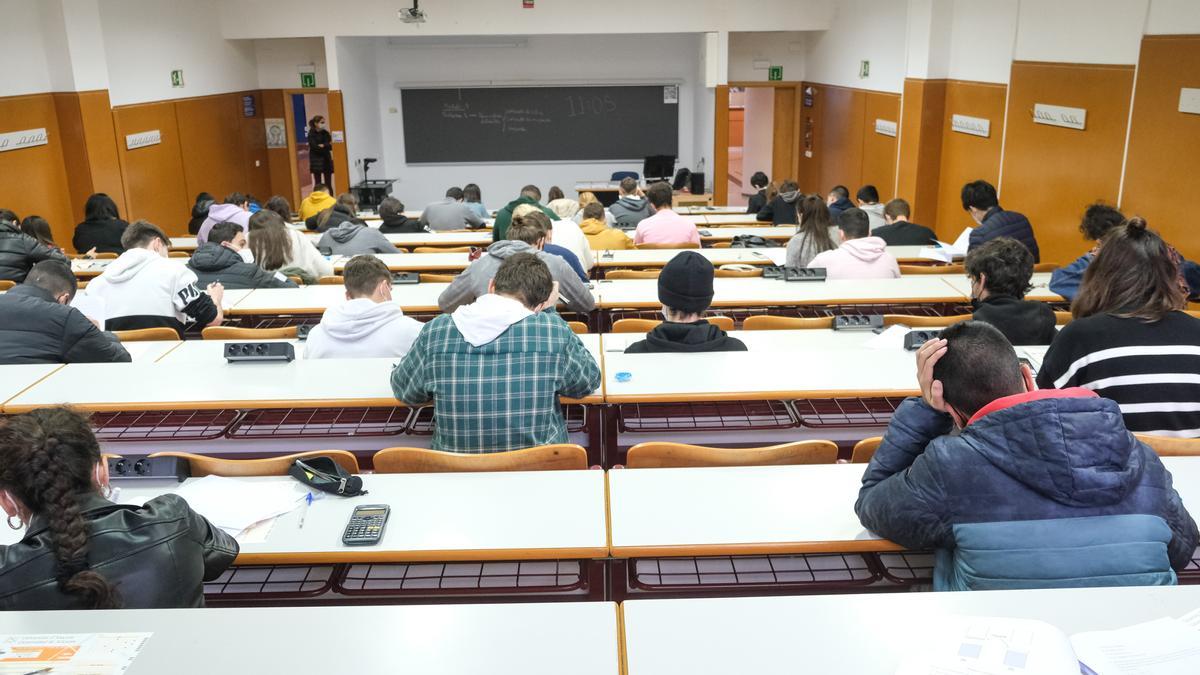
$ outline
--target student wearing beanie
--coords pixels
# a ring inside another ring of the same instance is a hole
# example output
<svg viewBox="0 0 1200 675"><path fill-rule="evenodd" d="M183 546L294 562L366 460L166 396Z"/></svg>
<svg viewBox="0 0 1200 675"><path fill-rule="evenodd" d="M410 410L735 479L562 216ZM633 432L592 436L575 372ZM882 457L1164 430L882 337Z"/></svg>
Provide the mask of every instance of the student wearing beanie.
<svg viewBox="0 0 1200 675"><path fill-rule="evenodd" d="M703 256L693 251L683 251L668 262L658 278L658 294L665 320L649 332L644 340L633 343L626 349L626 353L696 352L747 351L744 343L728 336L726 332L703 319L702 315L709 307L714 294L714 266Z"/></svg>

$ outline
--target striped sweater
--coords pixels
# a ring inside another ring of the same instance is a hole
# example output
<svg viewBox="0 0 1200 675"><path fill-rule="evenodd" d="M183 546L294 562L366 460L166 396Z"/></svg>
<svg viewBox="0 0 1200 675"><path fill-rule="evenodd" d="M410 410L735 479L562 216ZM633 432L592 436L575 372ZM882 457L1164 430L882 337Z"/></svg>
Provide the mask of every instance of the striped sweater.
<svg viewBox="0 0 1200 675"><path fill-rule="evenodd" d="M1038 375L1038 386L1045 388L1085 387L1119 404L1127 428L1133 432L1176 437L1200 437L1200 320L1181 312L1172 312L1160 321L1150 323L1103 314L1073 321L1064 327L1048 350Z"/></svg>

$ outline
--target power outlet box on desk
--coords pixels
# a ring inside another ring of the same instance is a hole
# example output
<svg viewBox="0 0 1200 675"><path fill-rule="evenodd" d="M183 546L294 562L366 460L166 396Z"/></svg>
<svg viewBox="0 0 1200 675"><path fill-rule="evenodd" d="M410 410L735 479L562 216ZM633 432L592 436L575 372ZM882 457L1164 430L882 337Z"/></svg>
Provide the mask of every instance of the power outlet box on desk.
<svg viewBox="0 0 1200 675"><path fill-rule="evenodd" d="M231 342L224 345L224 355L228 363L251 362L292 362L295 358L294 346L288 342L253 342L235 343Z"/></svg>
<svg viewBox="0 0 1200 675"><path fill-rule="evenodd" d="M834 317L833 330L842 331L874 331L883 328L883 315L840 315Z"/></svg>
<svg viewBox="0 0 1200 675"><path fill-rule="evenodd" d="M392 282L397 285L414 284L420 283L419 273L413 272L398 272L392 274Z"/></svg>
<svg viewBox="0 0 1200 675"><path fill-rule="evenodd" d="M941 334L941 330L912 330L904 336L904 348L910 351L914 351L920 348L926 342L930 340L939 338Z"/></svg>
<svg viewBox="0 0 1200 675"><path fill-rule="evenodd" d="M783 270L783 280L789 282L805 281L814 282L822 282L826 280L827 276L827 272L826 268L801 268L785 267Z"/></svg>
<svg viewBox="0 0 1200 675"><path fill-rule="evenodd" d="M174 479L181 482L190 476L190 466L185 459L177 457L122 456L124 457L108 457L108 464L110 480Z"/></svg>

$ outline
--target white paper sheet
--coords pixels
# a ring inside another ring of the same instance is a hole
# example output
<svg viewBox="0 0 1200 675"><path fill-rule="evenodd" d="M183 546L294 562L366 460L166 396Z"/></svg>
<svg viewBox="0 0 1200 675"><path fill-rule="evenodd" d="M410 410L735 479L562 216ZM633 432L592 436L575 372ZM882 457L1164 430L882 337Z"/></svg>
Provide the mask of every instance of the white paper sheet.
<svg viewBox="0 0 1200 675"><path fill-rule="evenodd" d="M0 635L0 675L39 673L43 672L65 675L121 675L129 668L153 633L56 634Z"/></svg>
<svg viewBox="0 0 1200 675"><path fill-rule="evenodd" d="M106 309L106 302L103 297L97 296L89 296L84 292L80 292L75 295L70 304L81 312L89 319L99 324L99 329L104 331L107 314Z"/></svg>
<svg viewBox="0 0 1200 675"><path fill-rule="evenodd" d="M974 228L967 227L963 231L953 243L948 243L937 240L937 246L929 247L924 247L918 252L918 257L925 259L937 260L943 262L950 263L956 258L960 258L965 256L969 247L969 238Z"/></svg>
<svg viewBox="0 0 1200 675"><path fill-rule="evenodd" d="M1079 633L1070 638L1079 661L1100 675L1194 675L1200 672L1200 630L1184 621L1172 618L1164 618L1115 630Z"/></svg>
<svg viewBox="0 0 1200 675"><path fill-rule="evenodd" d="M1078 662L1064 633L1050 624L1034 620L981 617L951 617L930 628L928 639L917 645L896 671L897 675L1045 675L1065 675L1079 672Z"/></svg>
<svg viewBox="0 0 1200 675"><path fill-rule="evenodd" d="M235 536L255 524L291 511L302 502L308 491L301 483L290 481L280 482L246 481L214 476L208 476L189 482L174 492L186 500L191 508L222 529Z"/></svg>
<svg viewBox="0 0 1200 675"><path fill-rule="evenodd" d="M897 324L890 326L881 333L870 339L867 343L868 349L881 350L894 350L903 351L904 339L906 334L911 330L909 327Z"/></svg>

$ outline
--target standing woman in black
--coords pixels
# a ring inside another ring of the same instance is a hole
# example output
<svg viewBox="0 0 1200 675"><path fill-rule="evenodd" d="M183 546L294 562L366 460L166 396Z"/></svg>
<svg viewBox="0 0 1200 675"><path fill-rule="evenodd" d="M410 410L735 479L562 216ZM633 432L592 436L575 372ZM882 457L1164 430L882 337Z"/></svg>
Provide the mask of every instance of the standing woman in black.
<svg viewBox="0 0 1200 675"><path fill-rule="evenodd" d="M324 184L329 186L332 194L333 188L333 173L334 169L332 155L332 136L328 130L324 116L318 115L310 119L307 135L307 139L309 147L309 163L314 185Z"/></svg>

